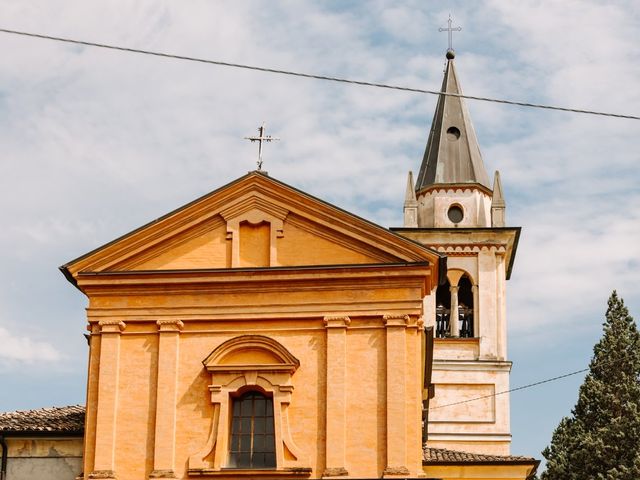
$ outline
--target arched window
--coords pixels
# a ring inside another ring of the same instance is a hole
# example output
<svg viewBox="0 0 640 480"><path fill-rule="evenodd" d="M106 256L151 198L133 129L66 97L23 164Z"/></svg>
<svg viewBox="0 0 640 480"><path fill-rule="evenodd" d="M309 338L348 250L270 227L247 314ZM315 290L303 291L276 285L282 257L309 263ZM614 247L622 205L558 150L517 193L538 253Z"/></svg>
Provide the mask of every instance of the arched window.
<svg viewBox="0 0 640 480"><path fill-rule="evenodd" d="M210 433L204 444L189 457L188 469L190 474L197 475L214 476L226 469L241 469L251 471L270 470L266 476L280 472L290 472L292 468L301 475L308 476L311 471L308 461L292 439L288 411L293 395L294 389L291 378L301 363L285 347L272 338L260 335L242 335L230 339L219 345L203 361L204 366L211 376L208 388L212 405Z"/></svg>
<svg viewBox="0 0 640 480"><path fill-rule="evenodd" d="M458 311L459 315L460 337L465 338L470 338L474 336L474 298L471 281L465 273L460 279L458 285Z"/></svg>
<svg viewBox="0 0 640 480"><path fill-rule="evenodd" d="M270 468L276 468L276 462L273 405L273 399L257 391L250 391L232 400L232 419L229 454L229 468L251 469Z"/></svg>
<svg viewBox="0 0 640 480"><path fill-rule="evenodd" d="M448 280L442 285L438 286L436 293L436 337L441 338L450 337L450 311L451 303L450 284Z"/></svg>

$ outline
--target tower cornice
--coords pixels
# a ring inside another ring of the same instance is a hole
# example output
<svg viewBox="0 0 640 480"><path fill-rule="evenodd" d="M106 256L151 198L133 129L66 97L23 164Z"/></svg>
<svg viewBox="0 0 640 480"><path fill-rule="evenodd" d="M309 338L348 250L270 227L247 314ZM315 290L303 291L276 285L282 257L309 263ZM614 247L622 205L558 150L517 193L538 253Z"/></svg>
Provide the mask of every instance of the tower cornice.
<svg viewBox="0 0 640 480"><path fill-rule="evenodd" d="M479 183L439 183L437 184L428 185L416 191L417 196L423 195L432 192L458 191L462 192L467 191L479 191L492 197L492 190L485 186Z"/></svg>

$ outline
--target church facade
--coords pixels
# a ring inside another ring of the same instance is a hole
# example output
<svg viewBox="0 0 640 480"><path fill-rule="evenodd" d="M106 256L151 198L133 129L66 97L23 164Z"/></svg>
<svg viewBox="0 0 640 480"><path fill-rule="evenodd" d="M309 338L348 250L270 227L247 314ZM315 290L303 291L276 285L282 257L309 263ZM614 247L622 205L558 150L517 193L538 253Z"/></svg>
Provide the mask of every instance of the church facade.
<svg viewBox="0 0 640 480"><path fill-rule="evenodd" d="M498 174L490 186L464 100L441 94L417 183L408 177L404 227L388 230L311 196L257 170L61 267L67 279L88 297L87 315L90 346L82 479L211 478L528 478L538 465L534 459L510 456L509 395L493 395L508 388L510 364L506 352L505 284L512 267L520 229L505 227L505 205ZM442 92L461 93L451 52Z"/></svg>

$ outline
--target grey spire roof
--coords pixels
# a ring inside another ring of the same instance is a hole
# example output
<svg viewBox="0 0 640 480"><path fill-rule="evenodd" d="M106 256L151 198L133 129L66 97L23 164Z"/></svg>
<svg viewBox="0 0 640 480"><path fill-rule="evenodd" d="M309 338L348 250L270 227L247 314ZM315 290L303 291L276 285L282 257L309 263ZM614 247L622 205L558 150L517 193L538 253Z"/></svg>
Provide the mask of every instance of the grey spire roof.
<svg viewBox="0 0 640 480"><path fill-rule="evenodd" d="M464 99L454 96L440 95L437 104L426 148L416 184L416 192L433 184L453 184L476 183L491 189L488 176L484 166L478 143ZM441 91L448 93L463 94L460 85L454 65L453 54L447 54L447 64Z"/></svg>

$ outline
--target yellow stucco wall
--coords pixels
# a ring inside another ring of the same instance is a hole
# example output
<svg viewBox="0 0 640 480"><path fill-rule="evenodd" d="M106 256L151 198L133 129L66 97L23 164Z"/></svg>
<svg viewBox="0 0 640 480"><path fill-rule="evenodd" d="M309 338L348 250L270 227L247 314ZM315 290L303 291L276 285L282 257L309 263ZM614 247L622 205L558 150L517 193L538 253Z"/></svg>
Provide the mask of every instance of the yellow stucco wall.
<svg viewBox="0 0 640 480"><path fill-rule="evenodd" d="M202 360L225 340L246 334L265 335L277 341L300 360L300 366L292 377L293 394L289 410L291 435L303 454L304 466L310 467L314 478L320 477L326 465L326 422L331 420L331 412L326 410L327 363L326 328L321 319L303 318L292 320L271 320L216 323L202 322L187 324L180 334L176 402L175 473L182 479L187 467L187 459L205 445L211 426L212 406L208 390L213 376L203 368ZM386 467L387 431L385 420L387 387L384 371L388 368L405 370L415 380L408 382L404 400L407 429L407 438L397 440L412 444L412 452L407 452L405 463L411 466L411 473L416 474L420 464L418 457L420 412L416 406L420 404L420 365L418 359L421 338L416 329L402 329L407 347L404 365L386 365L386 329L382 316L375 319L354 317L346 331L348 369L345 396L346 423L343 427L346 440L344 468L354 477L379 476ZM114 465L119 479L133 479L147 477L153 469L154 436L157 366L164 359L158 356L158 335L155 323L130 323L120 335L119 358L119 378L117 386L117 410L114 446ZM248 362L259 364L263 359L260 354ZM90 439L95 428L88 424L87 432ZM89 411L101 407L99 403L87 406ZM101 337L96 335L92 341L97 343ZM93 467L90 457L87 466ZM216 455L227 455L216 450Z"/></svg>
<svg viewBox="0 0 640 480"><path fill-rule="evenodd" d="M144 478L199 477L253 478L257 472L227 471L230 397L248 388L263 391L274 398L277 468L261 475L288 478L415 476L423 474L421 428L423 314L438 277L438 256L429 250L271 180L255 172L231 185L65 266L89 300L87 315L91 336L84 457L85 478L136 480ZM447 372L434 370L434 380L442 385L471 383L464 373ZM450 355L482 355L483 346L477 344ZM231 353L217 354L238 337L240 341ZM491 373L481 388L497 384ZM253 346L261 337L270 339L267 346Z"/></svg>

